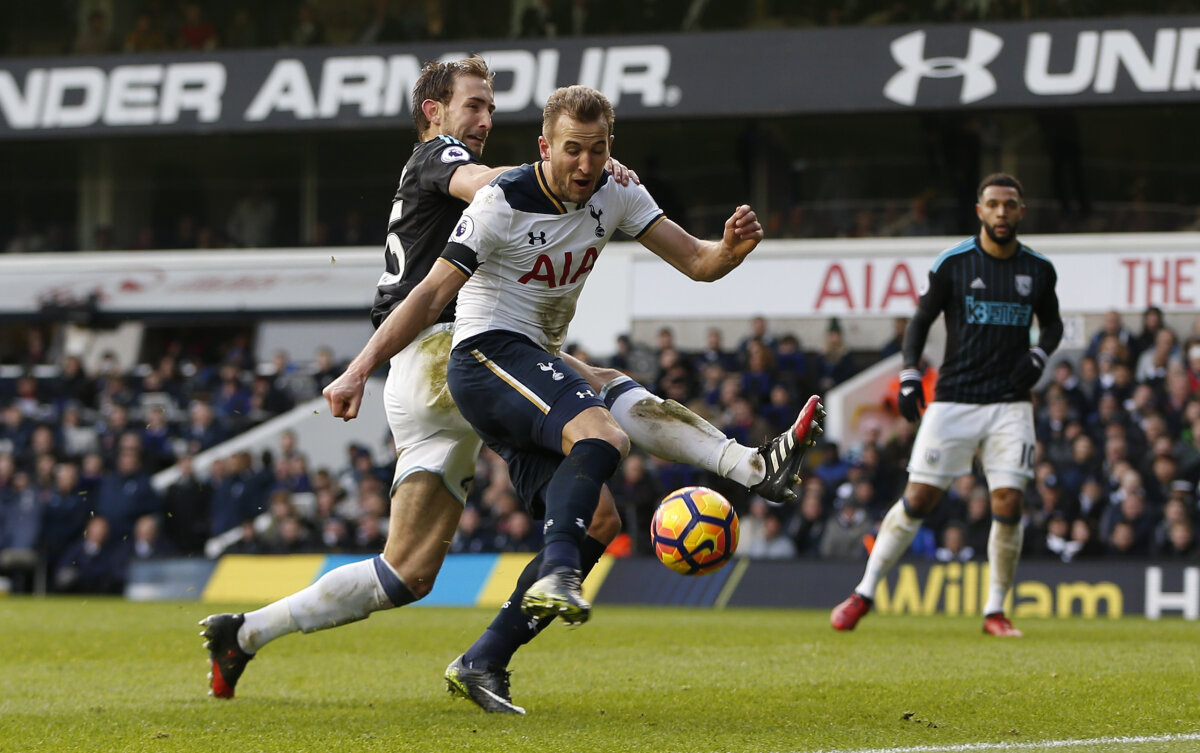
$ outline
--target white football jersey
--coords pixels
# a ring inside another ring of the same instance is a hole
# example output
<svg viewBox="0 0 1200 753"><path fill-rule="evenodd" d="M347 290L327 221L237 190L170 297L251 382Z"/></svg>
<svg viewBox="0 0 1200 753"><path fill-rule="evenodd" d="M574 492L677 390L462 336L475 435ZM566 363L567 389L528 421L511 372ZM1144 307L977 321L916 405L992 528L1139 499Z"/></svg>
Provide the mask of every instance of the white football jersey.
<svg viewBox="0 0 1200 753"><path fill-rule="evenodd" d="M593 195L581 206L559 200L547 185L541 163L522 166L506 172L477 193L448 239L450 243L441 258L470 278L458 294L454 343L487 331L504 330L524 334L556 356L562 346L582 288L601 251L617 229L640 239L665 217L645 188L639 185L621 186L606 171Z"/></svg>

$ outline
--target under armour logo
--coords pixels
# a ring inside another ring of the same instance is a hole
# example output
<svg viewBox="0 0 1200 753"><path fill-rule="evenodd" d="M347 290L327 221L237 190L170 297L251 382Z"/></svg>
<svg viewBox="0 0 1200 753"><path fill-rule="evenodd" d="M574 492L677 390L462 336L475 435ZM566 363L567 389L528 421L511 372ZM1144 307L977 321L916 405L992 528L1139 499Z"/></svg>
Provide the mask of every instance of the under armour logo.
<svg viewBox="0 0 1200 753"><path fill-rule="evenodd" d="M595 233L597 237L603 237L605 233L604 229L601 225L601 215L603 214L603 210L593 206L589 205L589 213L596 222L597 226L595 229Z"/></svg>
<svg viewBox="0 0 1200 753"><path fill-rule="evenodd" d="M537 365L542 371L551 373L553 381L559 381L565 378L563 374L555 370L553 363L539 363Z"/></svg>
<svg viewBox="0 0 1200 753"><path fill-rule="evenodd" d="M547 243L546 234L543 230L536 237L532 231L528 232L529 242L530 245L535 245L539 244L544 245Z"/></svg>
<svg viewBox="0 0 1200 753"><path fill-rule="evenodd" d="M577 396L581 399L588 397L595 397L595 394L592 390L588 389L583 391L577 391Z"/></svg>
<svg viewBox="0 0 1200 753"><path fill-rule="evenodd" d="M908 33L892 41L890 49L893 58L902 68L886 83L884 95L897 103L910 106L915 104L920 80L925 77L940 78L963 77L963 83L959 100L962 105L983 99L993 94L997 87L993 74L985 67L999 55L1004 41L995 34L979 29L972 29L969 36L967 53L965 58L947 57L924 58L926 32L921 30Z"/></svg>

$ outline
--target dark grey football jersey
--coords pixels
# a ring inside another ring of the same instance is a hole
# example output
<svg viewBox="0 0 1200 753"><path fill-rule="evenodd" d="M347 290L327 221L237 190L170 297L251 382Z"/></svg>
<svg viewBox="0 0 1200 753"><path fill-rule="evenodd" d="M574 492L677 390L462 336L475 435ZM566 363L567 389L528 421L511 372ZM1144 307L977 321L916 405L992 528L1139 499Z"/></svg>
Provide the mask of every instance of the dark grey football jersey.
<svg viewBox="0 0 1200 753"><path fill-rule="evenodd" d="M416 145L402 173L390 216L385 251L385 270L378 283L376 296L371 315L374 326L378 327L388 315L428 273L444 249L448 239L467 203L452 196L448 185L455 170L465 164L480 163L478 157L460 141L448 136L440 135ZM439 316L438 322L454 321L454 305L452 301Z"/></svg>
<svg viewBox="0 0 1200 753"><path fill-rule="evenodd" d="M920 358L928 328L941 312L945 315L947 334L944 360L939 371L935 400L979 404L1030 400L1029 392L1018 393L1008 379L1015 365L1030 349L1030 327L1036 314L1041 333L1039 345L1049 354L1059 345L1063 329L1056 292L1056 272L1050 260L1022 244L1011 258L999 260L981 249L975 236L943 252L935 261L929 273L928 286L921 295L917 311L904 338L904 365L914 367Z"/></svg>

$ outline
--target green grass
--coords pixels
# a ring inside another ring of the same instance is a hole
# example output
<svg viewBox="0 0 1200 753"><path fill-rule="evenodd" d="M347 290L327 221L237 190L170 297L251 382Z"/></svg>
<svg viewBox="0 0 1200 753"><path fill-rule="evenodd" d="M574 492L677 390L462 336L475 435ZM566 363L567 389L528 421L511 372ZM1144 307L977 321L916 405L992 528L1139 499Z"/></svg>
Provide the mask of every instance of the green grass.
<svg viewBox="0 0 1200 753"><path fill-rule="evenodd" d="M265 648L246 671L233 702L206 697L206 665L196 622L214 609L200 604L0 598L0 751L311 752L340 751L807 751L1197 733L1200 729L1200 643L1197 624L1173 620L1024 620L1025 639L1003 641L982 636L975 618L871 616L851 635L832 632L824 612L745 610L727 611L597 607L593 621L577 630L555 626L519 654L513 664L514 700L530 711L526 718L488 715L445 694L442 671L490 619L490 610L404 609L317 634L288 636ZM1188 740L1126 746L1073 747L1069 750L1194 751L1200 741Z"/></svg>

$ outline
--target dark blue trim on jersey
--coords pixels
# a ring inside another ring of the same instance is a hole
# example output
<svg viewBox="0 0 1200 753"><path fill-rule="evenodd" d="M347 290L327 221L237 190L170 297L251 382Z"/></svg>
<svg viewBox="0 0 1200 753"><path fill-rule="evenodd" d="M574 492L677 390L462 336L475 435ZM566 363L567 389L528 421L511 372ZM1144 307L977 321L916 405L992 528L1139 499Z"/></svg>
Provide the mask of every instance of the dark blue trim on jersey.
<svg viewBox="0 0 1200 753"><path fill-rule="evenodd" d="M936 273L941 265L949 258L964 253L970 252L976 248L976 237L971 237L944 251L936 258L930 270L931 273Z"/></svg>
<svg viewBox="0 0 1200 753"><path fill-rule="evenodd" d="M527 164L508 170L493 180L492 185L498 186L504 193L506 200L512 209L526 213L560 215L568 212L564 203L550 188L540 163ZM597 184L597 191L606 184L611 175L605 170ZM575 208L581 209L586 203Z"/></svg>
<svg viewBox="0 0 1200 753"><path fill-rule="evenodd" d="M527 164L504 172L494 180L494 184L504 192L505 199L512 209L526 213L560 215L565 213L560 201L556 206L556 199L546 193L540 184L535 171L535 165Z"/></svg>
<svg viewBox="0 0 1200 753"><path fill-rule="evenodd" d="M633 236L635 240L640 240L651 231L661 222L666 219L665 213L660 213L643 227L638 233Z"/></svg>

